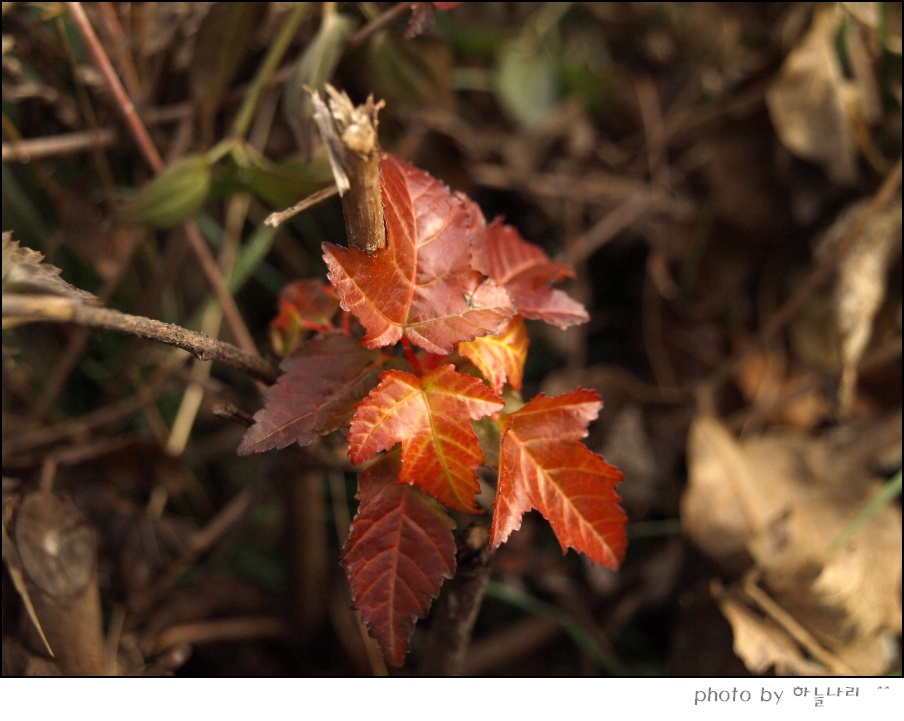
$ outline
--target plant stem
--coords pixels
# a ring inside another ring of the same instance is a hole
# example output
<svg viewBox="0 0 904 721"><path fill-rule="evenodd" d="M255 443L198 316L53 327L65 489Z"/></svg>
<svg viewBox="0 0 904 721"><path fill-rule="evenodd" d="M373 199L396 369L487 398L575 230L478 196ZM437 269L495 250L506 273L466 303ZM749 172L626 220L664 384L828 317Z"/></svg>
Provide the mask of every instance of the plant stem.
<svg viewBox="0 0 904 721"><path fill-rule="evenodd" d="M164 163L135 108L134 104L128 95L100 42L80 2L68 2L67 6L70 14L94 59L102 73L108 86L113 94L131 132L150 167L157 173L163 167Z"/></svg>
<svg viewBox="0 0 904 721"><path fill-rule="evenodd" d="M445 585L435 608L431 614L431 634L428 646L427 658L420 672L427 676L457 676L461 674L464 660L478 612L490 577L492 553L488 544L488 530L486 526L474 524L457 537L457 569L455 577Z"/></svg>
<svg viewBox="0 0 904 721"><path fill-rule="evenodd" d="M383 102L374 102L372 95L363 105L354 106L346 94L337 91L328 83L325 87L329 102L329 108L316 91L311 93L314 110L314 118L324 142L341 198L349 246L371 253L386 247L386 231L382 199L380 169L380 150L377 131L379 110L383 107Z"/></svg>
<svg viewBox="0 0 904 721"><path fill-rule="evenodd" d="M194 332L178 326L139 316L128 315L115 310L92 306L59 296L4 293L2 297L2 315L5 327L30 322L61 322L91 328L103 329L154 340L181 348L193 354L200 360L216 360L246 373L252 377L270 384L274 383L278 375L278 369L268 361L259 356L250 354L230 344L213 339L202 333Z"/></svg>

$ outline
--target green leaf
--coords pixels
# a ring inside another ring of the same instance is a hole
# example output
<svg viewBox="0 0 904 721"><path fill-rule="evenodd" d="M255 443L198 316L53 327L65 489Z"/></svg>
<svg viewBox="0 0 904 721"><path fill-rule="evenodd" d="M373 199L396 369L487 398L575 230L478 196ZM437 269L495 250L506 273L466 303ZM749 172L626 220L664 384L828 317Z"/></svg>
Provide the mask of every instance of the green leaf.
<svg viewBox="0 0 904 721"><path fill-rule="evenodd" d="M341 56L347 38L356 27L356 23L349 17L336 13L324 15L322 23L316 35L304 51L287 83L283 100L283 110L287 121L295 133L297 142L305 155L310 155L313 150L313 104L304 86L320 91L326 82L333 74Z"/></svg>
<svg viewBox="0 0 904 721"><path fill-rule="evenodd" d="M368 47L368 69L371 85L376 96L418 107L442 105L448 96L451 84L453 58L448 43L425 35L407 41L387 32L376 34Z"/></svg>
<svg viewBox="0 0 904 721"><path fill-rule="evenodd" d="M225 95L266 13L266 4L249 2L227 3L215 3L201 24L189 75L192 93L199 107L203 127L211 128L213 117Z"/></svg>
<svg viewBox="0 0 904 721"><path fill-rule="evenodd" d="M505 45L502 50L498 59L496 71L497 94L502 105L523 125L530 128L535 126L544 120L558 101L559 89L556 70L552 58L540 42L527 34Z"/></svg>
<svg viewBox="0 0 904 721"><path fill-rule="evenodd" d="M272 207L284 208L293 204L330 184L333 178L328 158L324 152L318 152L308 161L300 155L295 155L276 163L255 154L248 153L248 164L241 168L240 176L246 186L256 195Z"/></svg>
<svg viewBox="0 0 904 721"><path fill-rule="evenodd" d="M211 179L210 165L205 155L197 155L182 159L172 164L146 185L122 207L120 218L125 223L135 225L148 225L159 228L171 227L195 215L200 209L209 192Z"/></svg>

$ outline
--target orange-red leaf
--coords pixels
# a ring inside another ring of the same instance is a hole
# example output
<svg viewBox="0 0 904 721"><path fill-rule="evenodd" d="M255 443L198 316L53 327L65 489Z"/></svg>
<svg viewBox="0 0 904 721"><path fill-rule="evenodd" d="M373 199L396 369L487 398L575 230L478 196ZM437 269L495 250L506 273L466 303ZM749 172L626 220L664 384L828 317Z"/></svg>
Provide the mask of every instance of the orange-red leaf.
<svg viewBox="0 0 904 721"><path fill-rule="evenodd" d="M511 301L505 290L472 269L470 263L470 212L464 201L451 193L447 187L427 174L385 152L381 157L381 179L387 234L387 248L369 254L361 250L325 243L323 247L329 278L336 290L343 308L357 316L367 332L363 342L369 349L397 343L405 334L412 343L433 353L449 354L456 343L494 332L513 312Z"/></svg>
<svg viewBox="0 0 904 721"><path fill-rule="evenodd" d="M616 569L623 558L626 546L625 519L615 488L622 478L621 472L587 449L580 441L587 433L587 426L597 415L603 403L596 392L579 389L553 398L541 394L517 411L503 419L503 435L498 486L490 537L491 546L496 547L505 542L512 531L520 529L523 514L533 508L539 511L550 523L565 553L569 546L587 555L592 561Z"/></svg>
<svg viewBox="0 0 904 721"><path fill-rule="evenodd" d="M438 504L414 487L396 482L402 465L397 452L384 456L359 474L359 505L341 561L348 571L353 607L359 609L371 635L377 640L387 662L397 667L402 665L417 618L425 616L433 599L437 596L443 580L454 575L456 550L452 530L456 526Z"/></svg>
<svg viewBox="0 0 904 721"><path fill-rule="evenodd" d="M284 359L280 366L283 372L276 384L265 392L265 406L254 415L254 424L246 432L237 452L242 455L285 447L295 442L303 446L310 444L318 435L325 435L349 423L356 405L374 385L381 363L379 353L362 348L356 340L343 335L329 335L318 337L304 343L290 356Z"/></svg>
<svg viewBox="0 0 904 721"><path fill-rule="evenodd" d="M575 275L571 266L552 262L541 248L523 239L516 228L504 224L497 218L486 230L485 235L477 233L472 254L472 265L507 290L519 314L529 319L541 320L564 328L589 321L589 317L585 308L562 291L549 287L553 283Z"/></svg>
<svg viewBox="0 0 904 721"><path fill-rule="evenodd" d="M379 452L402 442L402 469L398 482L415 484L450 508L467 512L478 512L475 497L479 490L476 469L485 461L477 437L469 422L499 411L505 403L476 378L456 372L452 365L443 365L420 377L400 371L387 371L382 374L380 382L358 406L353 417L348 437L350 458L354 464L361 464Z"/></svg>
<svg viewBox="0 0 904 721"><path fill-rule="evenodd" d="M289 355L298 345L308 331L313 330L321 331L331 329L334 317L339 308L339 301L330 285L316 280L299 280L287 285L280 294L279 305L279 313L270 323L271 332L275 349L283 356Z"/></svg>
<svg viewBox="0 0 904 721"><path fill-rule="evenodd" d="M526 326L521 316L516 316L504 324L496 335L483 336L472 341L459 343L458 352L469 359L489 382L495 393L501 393L506 382L516 389L520 389L522 385L524 367L529 342Z"/></svg>

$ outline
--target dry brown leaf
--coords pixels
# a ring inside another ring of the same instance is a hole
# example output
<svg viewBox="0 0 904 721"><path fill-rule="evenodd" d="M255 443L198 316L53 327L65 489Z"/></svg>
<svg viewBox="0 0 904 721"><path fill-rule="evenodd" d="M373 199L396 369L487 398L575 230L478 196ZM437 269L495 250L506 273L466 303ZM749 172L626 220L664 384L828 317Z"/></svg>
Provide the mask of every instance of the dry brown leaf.
<svg viewBox="0 0 904 721"><path fill-rule="evenodd" d="M60 269L48 263L43 262L44 256L39 252L20 246L19 241L13 240L11 231L2 234L2 288L4 292L48 294L63 296L82 303L100 304L100 300L95 296L68 283L60 277Z"/></svg>
<svg viewBox="0 0 904 721"><path fill-rule="evenodd" d="M775 432L737 442L716 418L701 415L692 425L688 445L689 486L682 501L683 525L691 540L727 570L737 573L745 552L778 605L829 650L857 673L880 673L886 669L875 666L890 662L888 653L879 653L889 634L901 633L901 512L897 506L886 506L838 552L830 556L829 548L851 519L878 491L878 485L867 475L859 446L842 444L832 436L813 438L791 431ZM875 654L863 654L862 648L874 648ZM874 659L868 665L863 657Z"/></svg>
<svg viewBox="0 0 904 721"><path fill-rule="evenodd" d="M860 237L840 264L833 291L833 315L841 346L842 378L839 390L839 405L843 413L849 411L853 404L857 374L856 370L872 334L873 321L885 297L888 268L901 251L902 210L900 197L873 217ZM869 205L869 199L864 199L850 206L842 212L820 241L815 253L818 259L829 255L860 220Z"/></svg>
<svg viewBox="0 0 904 721"><path fill-rule="evenodd" d="M843 11L839 6L830 5L816 9L810 30L787 57L777 77L766 91L766 103L777 133L783 144L795 155L821 165L832 182L844 185L853 185L858 177L856 141L852 115L858 102L858 90L855 84L845 78L839 59L835 41Z"/></svg>
<svg viewBox="0 0 904 721"><path fill-rule="evenodd" d="M719 607L731 625L734 635L733 649L738 657L742 659L751 672L762 675L774 668L778 676L808 676L825 674L825 670L805 659L801 650L789 635L776 623L755 613L735 599L725 596L719 600Z"/></svg>
<svg viewBox="0 0 904 721"><path fill-rule="evenodd" d="M790 368L784 353L774 350L752 350L745 353L735 372L734 377L737 384L752 410L768 425L780 425L807 430L815 428L834 416L834 408L826 398L815 376L807 372L801 373Z"/></svg>

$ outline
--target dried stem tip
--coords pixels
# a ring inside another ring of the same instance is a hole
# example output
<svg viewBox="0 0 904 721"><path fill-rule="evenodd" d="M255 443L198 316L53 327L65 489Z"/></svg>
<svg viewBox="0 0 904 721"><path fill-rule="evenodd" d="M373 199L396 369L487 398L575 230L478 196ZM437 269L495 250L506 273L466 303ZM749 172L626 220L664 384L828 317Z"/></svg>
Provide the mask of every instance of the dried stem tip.
<svg viewBox="0 0 904 721"><path fill-rule="evenodd" d="M361 106L354 106L346 94L338 92L328 84L325 89L329 99L329 108L316 91L310 91L314 107L314 118L325 144L335 179L341 195L349 245L370 253L387 245L380 185L378 127L377 113L384 106L382 101L375 103L372 96Z"/></svg>

